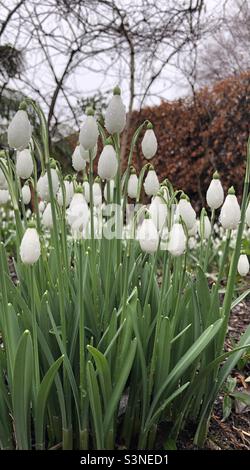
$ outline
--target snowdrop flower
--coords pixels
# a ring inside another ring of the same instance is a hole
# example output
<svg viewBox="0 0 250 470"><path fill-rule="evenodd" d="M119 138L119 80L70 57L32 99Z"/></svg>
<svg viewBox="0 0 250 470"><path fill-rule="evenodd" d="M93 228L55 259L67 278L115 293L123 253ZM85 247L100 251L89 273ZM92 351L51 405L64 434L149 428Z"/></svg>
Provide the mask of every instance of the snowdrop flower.
<svg viewBox="0 0 250 470"><path fill-rule="evenodd" d="M137 237L139 241L142 251L149 253L155 253L157 250L159 243L159 236L156 228L154 223L151 218L145 218L142 223L139 229L138 228L138 233Z"/></svg>
<svg viewBox="0 0 250 470"><path fill-rule="evenodd" d="M53 227L53 220L52 216L51 203L48 203L43 213L42 220L43 225L47 228L52 229Z"/></svg>
<svg viewBox="0 0 250 470"><path fill-rule="evenodd" d="M79 140L82 147L86 150L92 150L95 146L97 143L99 133L97 124L96 120L94 116L94 112L92 108L88 108L86 111L86 115L87 115L86 119L83 125L80 130Z"/></svg>
<svg viewBox="0 0 250 470"><path fill-rule="evenodd" d="M73 153L72 158L72 167L73 167L75 171L79 172L84 170L86 166L86 162L81 153L80 145L77 145Z"/></svg>
<svg viewBox="0 0 250 470"><path fill-rule="evenodd" d="M182 218L188 230L193 229L191 228L195 225L196 219L196 214L190 203L189 198L188 199L186 195L182 196L179 202L178 207L179 214Z"/></svg>
<svg viewBox="0 0 250 470"><path fill-rule="evenodd" d="M196 239L194 237L190 237L188 240L188 246L190 250L194 249L197 243L196 244Z"/></svg>
<svg viewBox="0 0 250 470"><path fill-rule="evenodd" d="M85 150L82 146L81 143L79 147L79 148L81 156L86 162L89 162L90 158L90 154L89 150ZM91 149L92 155L92 160L94 160L97 154L97 146L96 144L92 150Z"/></svg>
<svg viewBox="0 0 250 470"><path fill-rule="evenodd" d="M121 133L125 127L126 123L126 110L121 98L121 91L118 86L113 89L113 96L110 101L107 108L105 116L105 126L110 134Z"/></svg>
<svg viewBox="0 0 250 470"><path fill-rule="evenodd" d="M30 203L31 199L31 193L30 188L28 184L25 184L22 188L22 194L23 202L26 206L27 205Z"/></svg>
<svg viewBox="0 0 250 470"><path fill-rule="evenodd" d="M188 237L195 237L197 233L198 228L197 221L196 219L195 222L192 228L188 230Z"/></svg>
<svg viewBox="0 0 250 470"><path fill-rule="evenodd" d="M165 204L160 195L156 195L153 199L149 207L149 212L154 223L158 231L161 232L166 222L168 213L167 205Z"/></svg>
<svg viewBox="0 0 250 470"><path fill-rule="evenodd" d="M4 189L1 189L0 192L0 204L3 205L7 203L9 201L10 197L9 191Z"/></svg>
<svg viewBox="0 0 250 470"><path fill-rule="evenodd" d="M41 175L37 183L37 190L39 197L43 200L48 201L50 200L49 187L48 176L46 172L44 175ZM58 190L59 185L59 181L56 169L52 168L51 170L51 174L53 193L55 197Z"/></svg>
<svg viewBox="0 0 250 470"><path fill-rule="evenodd" d="M19 108L17 112L10 123L8 129L8 142L9 146L18 150L21 150L28 146L31 137L32 131L31 127L26 110L26 104L22 103Z"/></svg>
<svg viewBox="0 0 250 470"><path fill-rule="evenodd" d="M86 178L83 183L83 190L84 196L88 204L90 201L90 186L88 181L87 178Z"/></svg>
<svg viewBox="0 0 250 470"><path fill-rule="evenodd" d="M114 178L117 172L118 168L118 162L117 158L116 153L112 144L110 144L110 139L108 139L103 149L99 158L98 164L98 168L97 172L101 179L110 180Z"/></svg>
<svg viewBox="0 0 250 470"><path fill-rule="evenodd" d="M147 129L142 140L142 152L145 158L149 160L150 159L154 157L157 151L158 143L157 145L157 140L155 134L153 130L153 126L150 122L147 126Z"/></svg>
<svg viewBox="0 0 250 470"><path fill-rule="evenodd" d="M20 254L22 262L27 265L32 265L39 259L41 251L40 242L38 234L36 228L32 227L28 227L30 228L27 228L23 236L20 247Z"/></svg>
<svg viewBox="0 0 250 470"><path fill-rule="evenodd" d="M211 231L211 223L209 217L208 218L206 211L204 214L203 220L201 217L199 224L199 233L200 237L205 237L203 238L207 239L210 237Z"/></svg>
<svg viewBox="0 0 250 470"><path fill-rule="evenodd" d="M153 166L151 165L150 165L148 173L145 179L144 186L145 193L149 196L155 196L157 193L160 187L160 184L156 173Z"/></svg>
<svg viewBox="0 0 250 470"><path fill-rule="evenodd" d="M174 256L179 256L183 254L186 248L186 237L181 223L174 223L172 227L170 232L170 236L168 248L169 252Z"/></svg>
<svg viewBox="0 0 250 470"><path fill-rule="evenodd" d="M241 214L240 207L238 203L237 198L235 195L235 192L233 187L232 187L228 190L228 194L221 209L220 217L220 221L224 229L236 229L240 221Z"/></svg>
<svg viewBox="0 0 250 470"><path fill-rule="evenodd" d="M93 185L93 202L94 206L100 206L102 203L102 192L101 187L100 180L97 176Z"/></svg>
<svg viewBox="0 0 250 470"><path fill-rule="evenodd" d="M16 165L16 170L17 176L23 179L25 179L29 178L32 174L34 167L31 153L29 149L24 149L24 150L17 152Z"/></svg>
<svg viewBox="0 0 250 470"><path fill-rule="evenodd" d="M168 244L169 232L167 227L165 225L162 230L160 234L160 250L165 251L168 249Z"/></svg>
<svg viewBox="0 0 250 470"><path fill-rule="evenodd" d="M127 189L128 195L131 199L136 198L137 194L138 186L138 177L137 177L135 169L132 167L131 168L131 172L128 181L128 185Z"/></svg>
<svg viewBox="0 0 250 470"><path fill-rule="evenodd" d="M87 203L82 193L81 192L76 192L73 197L69 207L67 211L67 220L71 228L73 235L77 237L84 231L88 222L89 216L89 211ZM82 189L79 187L79 191Z"/></svg>
<svg viewBox="0 0 250 470"><path fill-rule="evenodd" d="M250 226L250 201L246 210L246 216L245 214L246 223L248 226L249 228Z"/></svg>
<svg viewBox="0 0 250 470"><path fill-rule="evenodd" d="M38 205L40 215L41 214L42 214L45 209L45 202L41 200Z"/></svg>
<svg viewBox="0 0 250 470"><path fill-rule="evenodd" d="M110 200L113 201L115 185L115 182L112 178L109 182L110 190ZM108 183L106 183L104 189L104 197L106 202L108 202Z"/></svg>
<svg viewBox="0 0 250 470"><path fill-rule="evenodd" d="M247 255L242 253L239 258L237 267L239 275L242 276L246 276L248 274L249 270L249 263Z"/></svg>
<svg viewBox="0 0 250 470"><path fill-rule="evenodd" d="M214 210L218 208L223 204L224 198L224 192L219 176L218 172L214 172L213 178L210 184L206 194L206 198L208 206L213 210Z"/></svg>
<svg viewBox="0 0 250 470"><path fill-rule="evenodd" d="M73 182L71 182L67 180L64 181L65 195L65 206L68 207L73 197L74 191ZM63 191L61 187L60 187L57 193L57 200L60 207L64 206L63 205Z"/></svg>

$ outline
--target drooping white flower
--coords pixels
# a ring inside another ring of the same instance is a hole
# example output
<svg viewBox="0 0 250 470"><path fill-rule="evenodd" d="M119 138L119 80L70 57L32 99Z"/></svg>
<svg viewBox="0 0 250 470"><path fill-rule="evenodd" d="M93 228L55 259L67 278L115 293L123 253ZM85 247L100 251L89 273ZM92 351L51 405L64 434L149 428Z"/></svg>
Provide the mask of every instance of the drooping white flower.
<svg viewBox="0 0 250 470"><path fill-rule="evenodd" d="M86 162L83 158L81 152L80 145L76 145L75 149L72 156L72 167L73 167L75 171L79 172L84 170L86 166Z"/></svg>
<svg viewBox="0 0 250 470"><path fill-rule="evenodd" d="M160 250L165 251L168 249L168 245L169 233L168 228L165 226L164 226L160 234Z"/></svg>
<svg viewBox="0 0 250 470"><path fill-rule="evenodd" d="M121 133L125 127L126 123L126 110L121 98L121 91L119 87L115 87L113 91L113 96L110 101L107 108L105 116L105 126L110 134Z"/></svg>
<svg viewBox="0 0 250 470"><path fill-rule="evenodd" d="M249 228L250 226L250 201L249 203L246 211L245 218L246 222Z"/></svg>
<svg viewBox="0 0 250 470"><path fill-rule="evenodd" d="M34 228L27 228L23 236L20 247L20 256L23 263L28 265L32 265L39 259L41 251L39 236L36 229Z"/></svg>
<svg viewBox="0 0 250 470"><path fill-rule="evenodd" d="M127 192L129 197L133 199L134 197L135 199L137 195L138 185L138 178L136 174L134 169L132 169L129 177L128 182Z"/></svg>
<svg viewBox="0 0 250 470"><path fill-rule="evenodd" d="M156 228L154 223L151 218L145 218L142 223L138 231L137 237L139 241L142 251L149 253L153 253L157 251L158 246L159 242L159 236Z"/></svg>
<svg viewBox="0 0 250 470"><path fill-rule="evenodd" d="M183 254L186 248L186 237L181 223L174 223L171 229L170 234L168 249L170 253L174 256L179 256Z"/></svg>
<svg viewBox="0 0 250 470"><path fill-rule="evenodd" d="M145 193L149 196L155 196L157 193L160 187L160 184L156 173L153 167L154 166L150 166L148 173L145 179L144 186Z"/></svg>
<svg viewBox="0 0 250 470"><path fill-rule="evenodd" d="M166 224L168 212L167 206L164 202L162 198L159 196L155 196L152 200L152 201L149 207L149 212L154 223L158 231L161 232L165 224Z"/></svg>
<svg viewBox="0 0 250 470"><path fill-rule="evenodd" d="M19 109L13 118L9 125L8 130L8 142L9 146L18 150L25 149L28 145L31 137L32 131L31 127L26 110L22 109Z"/></svg>
<svg viewBox="0 0 250 470"><path fill-rule="evenodd" d="M212 228L211 227L211 223L209 218L206 213L205 215L204 213L203 221L202 218L200 219L199 228L199 234L200 236L206 238L204 239L208 239L211 233Z"/></svg>
<svg viewBox="0 0 250 470"><path fill-rule="evenodd" d="M23 179L26 179L30 177L33 171L34 167L31 153L29 149L24 149L24 150L17 152L16 163L16 170L17 176L18 176Z"/></svg>
<svg viewBox="0 0 250 470"><path fill-rule="evenodd" d="M73 182L71 182L67 180L64 181L65 195L65 206L68 207L73 197L74 191ZM63 191L61 187L60 187L57 193L57 200L60 207L64 206L63 205Z"/></svg>
<svg viewBox="0 0 250 470"><path fill-rule="evenodd" d="M4 190L8 189L8 183L3 171L2 170L0 167L0 189Z"/></svg>
<svg viewBox="0 0 250 470"><path fill-rule="evenodd" d="M212 209L217 209L223 204L224 198L224 192L219 176L217 172L215 172L213 176L213 178L210 184L206 194L206 198L208 206Z"/></svg>
<svg viewBox="0 0 250 470"><path fill-rule="evenodd" d="M37 190L39 197L43 200L48 201L50 200L49 187L48 176L46 172L44 175L41 175L37 183ZM56 169L51 168L51 174L53 193L55 197L58 190L59 185L59 181Z"/></svg>
<svg viewBox="0 0 250 470"><path fill-rule="evenodd" d="M6 189L1 189L0 192L0 204L3 205L7 203L9 201L10 197L9 191Z"/></svg>
<svg viewBox="0 0 250 470"><path fill-rule="evenodd" d="M142 152L145 158L149 160L150 159L154 157L157 151L157 147L158 147L157 141L153 128L152 123L148 124L147 129L142 140Z"/></svg>
<svg viewBox="0 0 250 470"><path fill-rule="evenodd" d="M220 217L220 221L224 229L236 229L240 221L241 215L240 207L236 197L235 194L233 187L229 189L228 194L221 209Z"/></svg>
<svg viewBox="0 0 250 470"><path fill-rule="evenodd" d="M77 237L78 236L83 233L84 229L85 229L88 222L89 216L89 211L87 203L82 193L75 193L73 197L69 207L67 211L67 220L71 228L73 235Z"/></svg>
<svg viewBox="0 0 250 470"><path fill-rule="evenodd" d="M246 254L241 254L239 258L237 267L239 275L242 276L246 276L248 274L249 270L249 263L248 258Z"/></svg>
<svg viewBox="0 0 250 470"><path fill-rule="evenodd" d="M43 213L42 217L42 221L43 225L47 228L52 229L53 225L52 211L51 207L51 203L48 203Z"/></svg>
<svg viewBox="0 0 250 470"><path fill-rule="evenodd" d="M80 145L80 153L83 159L87 162L91 161L90 160L90 151L83 148L81 144ZM93 149L91 149L92 160L94 160L97 154L97 145L95 145Z"/></svg>
<svg viewBox="0 0 250 470"><path fill-rule="evenodd" d="M83 190L84 196L88 204L90 201L90 186L88 180L85 180L83 183Z"/></svg>
<svg viewBox="0 0 250 470"><path fill-rule="evenodd" d="M79 139L81 146L86 150L92 150L96 146L98 138L99 133L97 124L96 120L94 116L94 112L92 108L88 108L86 112L87 116L80 130Z"/></svg>
<svg viewBox="0 0 250 470"><path fill-rule="evenodd" d="M30 203L31 199L31 193L30 188L28 184L25 184L22 188L22 196L24 204L27 205Z"/></svg>
<svg viewBox="0 0 250 470"><path fill-rule="evenodd" d="M97 172L101 179L110 180L114 178L117 172L118 168L118 162L115 150L114 149L113 145L107 143L104 147L99 158L98 164L98 168Z"/></svg>
<svg viewBox="0 0 250 470"><path fill-rule="evenodd" d="M102 203L102 192L100 183L98 178L97 177L93 185L93 202L94 206L100 206Z"/></svg>
<svg viewBox="0 0 250 470"><path fill-rule="evenodd" d="M198 228L197 221L196 219L195 222L193 226L194 227L190 227L192 228L188 230L188 236L191 237L195 237L195 236L197 233Z"/></svg>
<svg viewBox="0 0 250 470"><path fill-rule="evenodd" d="M182 218L188 230L193 229L191 228L195 225L196 219L196 214L190 203L190 202L185 196L180 199L179 204L178 203L179 214Z"/></svg>
<svg viewBox="0 0 250 470"><path fill-rule="evenodd" d="M109 182L110 192L110 201L113 201L115 185L115 182L112 178ZM108 201L108 181L105 185L104 190L104 198L107 203Z"/></svg>

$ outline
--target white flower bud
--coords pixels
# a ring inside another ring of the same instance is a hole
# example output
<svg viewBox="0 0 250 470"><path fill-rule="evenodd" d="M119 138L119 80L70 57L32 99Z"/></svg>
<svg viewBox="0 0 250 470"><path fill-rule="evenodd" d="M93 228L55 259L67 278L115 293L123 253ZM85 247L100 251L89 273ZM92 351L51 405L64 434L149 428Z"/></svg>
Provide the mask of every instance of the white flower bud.
<svg viewBox="0 0 250 470"><path fill-rule="evenodd" d="M25 184L22 188L22 196L24 204L27 205L30 203L31 199L31 193L30 188L28 184Z"/></svg>
<svg viewBox="0 0 250 470"><path fill-rule="evenodd" d="M4 205L5 204L9 201L10 197L9 191L4 189L1 189L0 192L0 205Z"/></svg>
<svg viewBox="0 0 250 470"><path fill-rule="evenodd" d="M104 146L104 147L99 158L98 164L98 168L97 172L101 179L103 179L110 180L114 178L117 172L118 168L118 162L117 158L116 153L113 146L109 144L108 144Z"/></svg>
<svg viewBox="0 0 250 470"><path fill-rule="evenodd" d="M32 265L39 259L41 251L40 242L38 234L36 229L34 228L27 228L22 239L20 247L20 253L21 259L23 263L28 265Z"/></svg>
<svg viewBox="0 0 250 470"><path fill-rule="evenodd" d="M236 229L240 221L241 215L240 207L236 198L235 194L231 193L230 194L230 189L229 192L227 196L221 209L220 217L220 221L224 229Z"/></svg>
<svg viewBox="0 0 250 470"><path fill-rule="evenodd" d="M43 213L42 220L42 224L43 222L44 227L51 229L53 228L53 220L52 216L51 203L48 203Z"/></svg>
<svg viewBox="0 0 250 470"><path fill-rule="evenodd" d="M83 184L83 190L84 196L88 204L90 201L90 186L88 181L84 181Z"/></svg>
<svg viewBox="0 0 250 470"><path fill-rule="evenodd" d="M207 191L206 196L207 203L210 208L215 210L216 209L220 207L223 203L224 199L224 191L220 180L217 173L215 173Z"/></svg>
<svg viewBox="0 0 250 470"><path fill-rule="evenodd" d="M120 95L120 90L118 86L114 90L114 94L109 103L106 111L105 118L105 126L110 134L121 133L125 127L126 123L126 110Z"/></svg>
<svg viewBox="0 0 250 470"><path fill-rule="evenodd" d="M211 223L209 217L205 214L202 223L202 219L200 219L199 228L199 235L205 237L203 238L208 239L211 233Z"/></svg>
<svg viewBox="0 0 250 470"><path fill-rule="evenodd" d="M90 154L89 150L85 150L82 146L82 145L79 146L80 150L80 153L83 159L87 162L89 162L90 158ZM97 146L96 144L92 150L91 149L92 153L92 160L94 160L97 154Z"/></svg>
<svg viewBox="0 0 250 470"><path fill-rule="evenodd" d="M192 229L196 221L196 214L189 201L185 198L181 198L178 205L179 214L182 218L188 230Z"/></svg>
<svg viewBox="0 0 250 470"><path fill-rule="evenodd" d="M100 186L99 182L94 182L93 187L93 202L94 206L100 206L102 203L102 195L101 184Z"/></svg>
<svg viewBox="0 0 250 470"><path fill-rule="evenodd" d="M26 179L30 177L34 169L32 157L31 153L29 149L24 149L24 150L17 152L16 163L16 170L17 176L23 179Z"/></svg>
<svg viewBox="0 0 250 470"><path fill-rule="evenodd" d="M167 220L168 210L167 211L167 206L161 198L160 196L155 196L157 197L154 197L149 207L149 211L152 219L157 229L157 230L161 232Z"/></svg>
<svg viewBox="0 0 250 470"><path fill-rule="evenodd" d="M152 128L148 128L146 131L142 140L142 152L144 156L146 159L150 159L154 157L157 151L158 143L157 145L157 140L154 132Z"/></svg>
<svg viewBox="0 0 250 470"><path fill-rule="evenodd" d="M80 232L82 233L86 227L89 217L89 211L87 203L82 193L75 193L69 207L67 211L67 220L71 228L72 232L75 237L78 237Z"/></svg>
<svg viewBox="0 0 250 470"><path fill-rule="evenodd" d="M160 184L156 173L154 169L153 168L149 170L147 175L145 179L144 186L145 193L149 196L155 196L158 191L160 187Z"/></svg>
<svg viewBox="0 0 250 470"><path fill-rule="evenodd" d="M169 252L174 256L179 256L183 254L186 248L186 237L181 223L174 223L172 227L170 232L170 236L168 248Z"/></svg>
<svg viewBox="0 0 250 470"><path fill-rule="evenodd" d="M195 222L192 228L188 230L188 236L191 237L195 237L195 236L197 233L198 228L197 224L197 220L195 220Z"/></svg>
<svg viewBox="0 0 250 470"><path fill-rule="evenodd" d="M31 137L32 131L30 123L28 117L27 112L23 110L18 110L8 127L8 142L9 146L16 149L21 150L27 147L29 143Z"/></svg>
<svg viewBox="0 0 250 470"><path fill-rule="evenodd" d="M115 182L112 178L109 182L110 190L110 201L113 201L115 185ZM104 197L106 202L108 202L108 183L106 183L104 189Z"/></svg>
<svg viewBox="0 0 250 470"><path fill-rule="evenodd" d="M79 140L82 147L86 150L90 150L94 148L97 143L99 133L97 123L95 118L93 114L93 110L88 109L90 110L87 111L87 116L85 121L80 130Z"/></svg>
<svg viewBox="0 0 250 470"><path fill-rule="evenodd" d="M139 241L141 249L146 252L148 253L152 253L156 252L158 247L159 241L159 236L156 228L154 222L150 219L144 219L139 229L138 228L138 233L137 237Z"/></svg>
<svg viewBox="0 0 250 470"><path fill-rule="evenodd" d="M40 198L48 202L50 200L49 187L48 176L46 172L44 175L40 176L40 177L37 183L37 191ZM59 183L57 172L55 169L51 169L51 174L53 193L55 197L57 192L58 191Z"/></svg>
<svg viewBox="0 0 250 470"><path fill-rule="evenodd" d="M68 207L73 197L74 191L73 183L66 180L65 182L64 180L65 196L65 206ZM60 187L57 194L57 200L60 207L64 206L63 205L63 191L61 187Z"/></svg>
<svg viewBox="0 0 250 470"><path fill-rule="evenodd" d="M250 204L249 202L246 212L245 217L246 223L248 226L249 228L250 226Z"/></svg>
<svg viewBox="0 0 250 470"><path fill-rule="evenodd" d="M73 153L72 158L72 167L73 167L75 171L79 172L84 170L86 166L86 162L83 158L81 152L80 145L77 145Z"/></svg>
<svg viewBox="0 0 250 470"><path fill-rule="evenodd" d="M129 198L136 198L137 194L138 186L138 178L136 174L134 173L132 173L129 177L127 190Z"/></svg>
<svg viewBox="0 0 250 470"><path fill-rule="evenodd" d="M246 276L248 274L249 270L249 263L248 258L246 254L241 254L239 258L237 267L239 275L242 276Z"/></svg>

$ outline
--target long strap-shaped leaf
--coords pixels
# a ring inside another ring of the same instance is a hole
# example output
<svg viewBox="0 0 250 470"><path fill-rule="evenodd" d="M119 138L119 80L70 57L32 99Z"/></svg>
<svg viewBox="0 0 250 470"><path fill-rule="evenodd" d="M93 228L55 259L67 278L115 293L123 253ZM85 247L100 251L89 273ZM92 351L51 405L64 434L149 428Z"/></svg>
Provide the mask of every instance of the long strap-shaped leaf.
<svg viewBox="0 0 250 470"><path fill-rule="evenodd" d="M148 416L145 426L146 428L162 395L165 390L170 383L172 387L176 384L183 374L192 363L199 355L209 343L216 334L220 328L222 323L223 319L219 319L213 324L208 327L203 333L188 350L184 355L178 362L162 385L155 397L150 408Z"/></svg>
<svg viewBox="0 0 250 470"><path fill-rule="evenodd" d="M45 409L50 390L56 375L61 364L64 356L60 356L51 366L44 377L40 385L38 393L37 402L35 424L36 448L38 450L44 449L44 429Z"/></svg>
<svg viewBox="0 0 250 470"><path fill-rule="evenodd" d="M25 330L20 339L16 354L14 366L13 381L13 410L14 424L17 446L21 450L28 450L30 447L30 421L29 423L30 415L30 402L33 368L33 352L31 336L29 331Z"/></svg>

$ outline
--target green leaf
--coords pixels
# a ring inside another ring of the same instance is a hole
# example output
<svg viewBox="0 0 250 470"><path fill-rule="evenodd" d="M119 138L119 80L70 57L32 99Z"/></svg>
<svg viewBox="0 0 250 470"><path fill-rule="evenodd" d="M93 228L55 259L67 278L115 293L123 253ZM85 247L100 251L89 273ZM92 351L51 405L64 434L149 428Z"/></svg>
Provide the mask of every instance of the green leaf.
<svg viewBox="0 0 250 470"><path fill-rule="evenodd" d="M224 421L230 416L232 408L232 399L228 396L230 395L225 395L224 399L223 400L223 421Z"/></svg>
<svg viewBox="0 0 250 470"><path fill-rule="evenodd" d="M229 396L233 397L238 400L249 406L250 406L250 394L249 394L245 392L234 392L229 394L231 395Z"/></svg>
<svg viewBox="0 0 250 470"><path fill-rule="evenodd" d="M47 372L44 377L40 385L37 398L36 415L35 422L35 426L36 450L40 450L44 449L44 425L46 413L45 409L50 390L54 380L59 368L62 363L64 356L61 356L52 364Z"/></svg>
<svg viewBox="0 0 250 470"><path fill-rule="evenodd" d="M97 369L99 373L99 377L101 386L104 405L105 409L106 409L108 402L109 402L112 391L111 379L111 375L109 366L108 362L106 358L102 353L92 346L88 345L87 348L94 358L96 366Z"/></svg>
<svg viewBox="0 0 250 470"><path fill-rule="evenodd" d="M31 390L33 375L33 352L31 336L29 331L25 330L20 339L16 354L14 366L13 381L13 414L14 424L17 446L18 450L26 450L30 449L30 402Z"/></svg>
<svg viewBox="0 0 250 470"><path fill-rule="evenodd" d="M97 449L100 450L104 448L104 439L103 424L102 415L103 417L102 410L101 401L98 384L95 371L92 363L88 360L87 367L87 381L88 391L91 409L93 417L95 433Z"/></svg>
<svg viewBox="0 0 250 470"><path fill-rule="evenodd" d="M241 301L245 299L244 298L250 294L250 289L248 289L239 296L233 301L231 305L231 309L232 309L236 306L241 302L243 302Z"/></svg>

